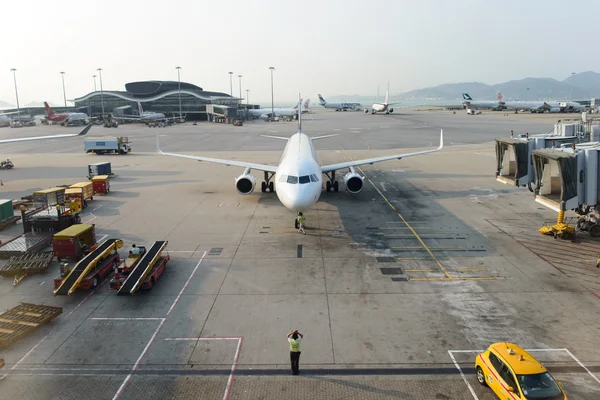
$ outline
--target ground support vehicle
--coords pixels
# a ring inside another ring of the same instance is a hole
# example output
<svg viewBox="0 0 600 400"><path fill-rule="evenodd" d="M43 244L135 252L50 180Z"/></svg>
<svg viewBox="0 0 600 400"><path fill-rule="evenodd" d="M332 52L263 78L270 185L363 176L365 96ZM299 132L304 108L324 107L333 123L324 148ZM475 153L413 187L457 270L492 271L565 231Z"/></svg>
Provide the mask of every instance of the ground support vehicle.
<svg viewBox="0 0 600 400"><path fill-rule="evenodd" d="M5 348L55 318L63 312L62 308L26 303L20 305L0 314L0 348Z"/></svg>
<svg viewBox="0 0 600 400"><path fill-rule="evenodd" d="M47 271L49 264L53 261L54 255L52 252L45 252L41 253L34 253L11 257L0 271L0 275L5 276L13 276L13 286L15 286L24 278L28 275Z"/></svg>
<svg viewBox="0 0 600 400"><path fill-rule="evenodd" d="M10 169L14 168L14 165L12 161L8 159L4 161L0 161L0 169Z"/></svg>
<svg viewBox="0 0 600 400"><path fill-rule="evenodd" d="M120 262L120 257L117 250L122 247L123 243L120 239L108 239L93 249L71 269L65 268L64 274L54 279L54 295L71 295L77 288L88 289L94 288L117 267Z"/></svg>
<svg viewBox="0 0 600 400"><path fill-rule="evenodd" d="M130 249L129 256L122 260L121 264L117 268L113 276L110 281L110 285L111 289L115 290L119 290L126 278L132 270L134 270L138 263L146 252L146 247L142 246L137 246L140 250L140 254L133 254Z"/></svg>
<svg viewBox="0 0 600 400"><path fill-rule="evenodd" d="M539 399L558 400L568 400L562 388L562 384L555 381L553 377L543 365L528 352L516 344L504 342L498 342L489 346L487 350L477 356L475 360L476 379L483 386L488 386L500 399L517 400Z"/></svg>
<svg viewBox="0 0 600 400"><path fill-rule="evenodd" d="M33 231L38 232L48 231L57 232L62 230L74 224L80 223L81 219L80 215L81 211L81 207L77 205L72 209L58 205L54 207L44 207L34 210L26 215L23 219L23 225L25 233Z"/></svg>
<svg viewBox="0 0 600 400"><path fill-rule="evenodd" d="M98 155L111 153L116 154L127 154L131 152L131 145L127 137L106 137L104 138L94 138L84 139L84 151L87 153L94 153Z"/></svg>
<svg viewBox="0 0 600 400"><path fill-rule="evenodd" d="M118 275L115 279L114 286L120 286L116 295L133 295L139 289L144 289L148 290L153 287L164 272L167 264L170 260L170 256L161 254L168 244L168 241L156 241L135 264L123 281L119 282L122 275Z"/></svg>
<svg viewBox="0 0 600 400"><path fill-rule="evenodd" d="M92 248L96 245L95 224L75 224L53 235L52 246L54 254L59 262L65 259L79 260L86 254L90 252Z"/></svg>
<svg viewBox="0 0 600 400"><path fill-rule="evenodd" d="M92 183L95 195L96 194L108 194L110 191L110 186L109 179L110 179L108 175L101 175L97 176L92 177Z"/></svg>

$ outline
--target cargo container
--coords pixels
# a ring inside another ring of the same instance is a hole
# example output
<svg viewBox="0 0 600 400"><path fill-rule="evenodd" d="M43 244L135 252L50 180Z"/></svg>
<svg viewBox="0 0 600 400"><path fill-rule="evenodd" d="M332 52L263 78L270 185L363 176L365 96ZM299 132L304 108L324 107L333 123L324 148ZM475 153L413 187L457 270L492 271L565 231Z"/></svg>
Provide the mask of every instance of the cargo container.
<svg viewBox="0 0 600 400"><path fill-rule="evenodd" d="M2 222L9 219L14 217L14 213L12 205L12 200L8 199L4 199L0 200L0 222Z"/></svg>
<svg viewBox="0 0 600 400"><path fill-rule="evenodd" d="M90 250L96 243L95 228L95 224L75 224L53 235L52 249L58 261L67 258L78 260L85 254L86 250Z"/></svg>
<svg viewBox="0 0 600 400"><path fill-rule="evenodd" d="M90 179L95 176L102 175L112 175L111 164L110 162L103 162L101 163L97 163L88 165L88 175L89 179Z"/></svg>
<svg viewBox="0 0 600 400"><path fill-rule="evenodd" d="M66 188L65 194L67 198L79 198L83 207L87 206L87 200L93 200L94 191L92 182L79 182L72 185L67 189Z"/></svg>
<svg viewBox="0 0 600 400"><path fill-rule="evenodd" d="M57 204L64 205L65 203L65 187L54 187L56 188L51 188L37 191L33 193L33 201L36 208L46 206L50 207Z"/></svg>
<svg viewBox="0 0 600 400"><path fill-rule="evenodd" d="M127 154L131 152L131 145L127 137L106 137L102 138L94 138L84 139L84 151L87 153L93 152L96 154L105 154L109 153L122 154Z"/></svg>
<svg viewBox="0 0 600 400"><path fill-rule="evenodd" d="M95 194L108 194L110 190L109 177L108 175L100 175L92 178L92 182Z"/></svg>

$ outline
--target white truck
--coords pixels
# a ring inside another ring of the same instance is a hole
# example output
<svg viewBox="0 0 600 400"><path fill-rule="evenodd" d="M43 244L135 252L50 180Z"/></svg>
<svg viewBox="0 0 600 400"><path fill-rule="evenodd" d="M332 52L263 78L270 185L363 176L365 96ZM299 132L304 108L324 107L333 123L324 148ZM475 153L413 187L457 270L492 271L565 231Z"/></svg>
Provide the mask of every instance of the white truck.
<svg viewBox="0 0 600 400"><path fill-rule="evenodd" d="M123 154L127 154L131 152L131 145L127 137L105 137L101 138L90 138L84 139L84 149L86 153L92 152L96 154L105 154L110 153Z"/></svg>

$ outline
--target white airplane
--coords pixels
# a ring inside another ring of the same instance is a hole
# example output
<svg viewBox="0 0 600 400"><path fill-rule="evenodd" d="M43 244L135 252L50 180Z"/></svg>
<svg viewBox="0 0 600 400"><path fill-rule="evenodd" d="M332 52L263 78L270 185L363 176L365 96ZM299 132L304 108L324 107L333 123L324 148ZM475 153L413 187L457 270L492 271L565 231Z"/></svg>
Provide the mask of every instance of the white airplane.
<svg viewBox="0 0 600 400"><path fill-rule="evenodd" d="M371 114L374 114L383 112L387 114L393 113L394 110L390 106L397 104L401 104L399 103L391 103L391 105L388 101L389 93L389 88L386 92L385 100L384 103L374 103L371 107L371 111L370 109ZM367 109L365 109L365 113L367 113L370 111Z"/></svg>
<svg viewBox="0 0 600 400"><path fill-rule="evenodd" d="M140 102L138 100L138 108L139 116L123 115L124 116L115 115L115 119L130 120L138 120L145 123L148 122L152 122L165 121L171 119L166 117L163 113L148 111L144 111Z"/></svg>
<svg viewBox="0 0 600 400"><path fill-rule="evenodd" d="M271 117L273 113L278 117L287 116L295 116L298 112L298 107L302 102L298 102L294 107L290 108L278 108L272 109L268 108L260 109L249 109L248 111L250 115L256 118L267 119ZM301 110L303 114L309 112L310 98L307 98L303 104Z"/></svg>
<svg viewBox="0 0 600 400"><path fill-rule="evenodd" d="M287 141L282 156L278 165L269 165L180 154L163 152L160 148L159 139L157 134L157 152L162 155L184 158L245 168L244 172L235 180L236 191L241 194L251 194L255 188L256 178L250 174L251 170L264 171L264 180L261 186L262 192L274 192L274 177L276 176L277 195L282 204L291 211L301 212L310 208L317 203L321 194L323 174L327 176L326 190L338 191L338 181L336 181L336 171L347 169L350 171L343 176L347 192L354 194L362 192L364 177L356 172L355 167L362 165L398 159L435 152L443 149L443 130L440 135L440 145L436 149L344 162L322 166L318 163L313 142L317 140L337 135L337 134L314 137L310 137L302 132L301 119L301 113L299 113L298 132L289 138L265 135L261 136Z"/></svg>
<svg viewBox="0 0 600 400"><path fill-rule="evenodd" d="M498 93L498 101L475 100L467 93L461 93L464 100L462 104L463 104L464 108L473 109L480 109L478 108L497 110L501 110L505 108L504 106L505 104L502 98L502 94Z"/></svg>
<svg viewBox="0 0 600 400"><path fill-rule="evenodd" d="M11 119L11 118L3 114L0 114L0 127L6 127L10 126L12 120Z"/></svg>
<svg viewBox="0 0 600 400"><path fill-rule="evenodd" d="M335 111L360 110L362 107L361 103L357 102L338 102L334 103L328 102L323 98L321 94L318 94L319 99L319 103L322 107L335 109Z"/></svg>
<svg viewBox="0 0 600 400"><path fill-rule="evenodd" d="M0 140L0 143L11 143L25 141L41 140L50 139L66 138L71 137L82 136L86 135L91 128L93 124L88 124L82 131L76 134L72 134L54 135L50 136L28 137L22 138L6 139Z"/></svg>

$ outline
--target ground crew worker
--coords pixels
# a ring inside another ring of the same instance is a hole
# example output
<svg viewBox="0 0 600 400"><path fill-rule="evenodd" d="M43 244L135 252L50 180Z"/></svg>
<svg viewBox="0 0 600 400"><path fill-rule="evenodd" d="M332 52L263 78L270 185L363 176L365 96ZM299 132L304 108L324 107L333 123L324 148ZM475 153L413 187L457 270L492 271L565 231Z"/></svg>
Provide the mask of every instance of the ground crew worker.
<svg viewBox="0 0 600 400"><path fill-rule="evenodd" d="M135 255L139 255L141 251L140 248L136 247L136 246L134 243L132 246L132 254Z"/></svg>
<svg viewBox="0 0 600 400"><path fill-rule="evenodd" d="M302 232L305 236L306 233L304 229L305 219L302 212L299 212L298 215L298 220L299 224L298 233Z"/></svg>
<svg viewBox="0 0 600 400"><path fill-rule="evenodd" d="M290 345L290 355L291 367L293 375L299 375L299 360L301 352L300 351L300 343L303 339L303 335L296 330L294 330L287 335L288 341Z"/></svg>

